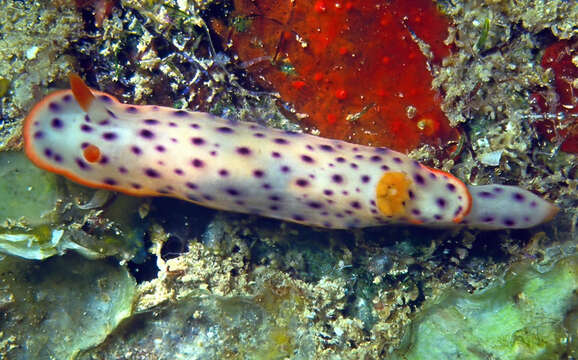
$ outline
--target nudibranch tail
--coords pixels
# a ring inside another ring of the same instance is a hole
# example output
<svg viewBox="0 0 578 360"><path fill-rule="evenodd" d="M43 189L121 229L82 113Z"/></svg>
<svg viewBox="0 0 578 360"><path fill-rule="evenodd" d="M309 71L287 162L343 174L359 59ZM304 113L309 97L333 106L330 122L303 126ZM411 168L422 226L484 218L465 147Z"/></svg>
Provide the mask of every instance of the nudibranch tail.
<svg viewBox="0 0 578 360"><path fill-rule="evenodd" d="M232 122L206 113L177 110L168 107L127 105L107 94L91 89L77 76L72 75L71 90L55 92L39 102L25 119L24 128L25 152L38 167L60 174L89 187L101 188L139 196L170 196L212 208L261 215L324 228L355 228L402 222L428 225L449 225L463 221L485 225L483 213L494 206L479 195L475 187L475 197L461 181L448 173L426 167L401 153L384 148L375 148L293 132L267 128L254 123ZM541 216L531 216L529 222L521 215L512 226L503 221L489 224L504 227L516 227L539 222ZM547 217L548 202L528 195L542 211L542 220Z"/></svg>
<svg viewBox="0 0 578 360"><path fill-rule="evenodd" d="M558 212L559 208L529 191L520 188L515 186L499 185L485 185L481 186L468 186L473 199L473 206L469 215L463 219L464 223L474 227L491 229L508 228L529 228L544 222L550 221Z"/></svg>

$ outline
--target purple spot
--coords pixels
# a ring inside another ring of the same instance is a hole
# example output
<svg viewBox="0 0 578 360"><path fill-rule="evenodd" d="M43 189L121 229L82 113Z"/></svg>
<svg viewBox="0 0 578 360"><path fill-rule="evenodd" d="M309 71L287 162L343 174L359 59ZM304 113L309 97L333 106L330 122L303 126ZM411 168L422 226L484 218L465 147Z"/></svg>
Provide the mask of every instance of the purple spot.
<svg viewBox="0 0 578 360"><path fill-rule="evenodd" d="M456 190L456 186L454 184L450 183L449 182L446 186L447 189L451 192L455 192Z"/></svg>
<svg viewBox="0 0 578 360"><path fill-rule="evenodd" d="M221 177L225 177L229 176L229 171L225 169L220 169L222 170L218 170L220 171L218 172Z"/></svg>
<svg viewBox="0 0 578 360"><path fill-rule="evenodd" d="M152 178L160 178L161 176L159 172L151 168L146 168L144 171L145 175Z"/></svg>
<svg viewBox="0 0 578 360"><path fill-rule="evenodd" d="M84 118L85 122L86 122L90 123L91 121L90 117L87 115L85 115Z"/></svg>
<svg viewBox="0 0 578 360"><path fill-rule="evenodd" d="M481 191L483 192L479 192L478 195L479 196L482 198L486 198L486 199L490 198L494 198L494 195L492 193L485 191Z"/></svg>
<svg viewBox="0 0 578 360"><path fill-rule="evenodd" d="M422 186L425 185L425 178L420 174L414 174L414 179L417 184Z"/></svg>
<svg viewBox="0 0 578 360"><path fill-rule="evenodd" d="M186 182L186 184L185 184L189 189L194 190L198 189L198 186L194 183L190 182ZM208 198L207 200L209 200Z"/></svg>
<svg viewBox="0 0 578 360"><path fill-rule="evenodd" d="M107 118L107 120L103 120L98 123L101 126L105 126L110 124L110 122Z"/></svg>
<svg viewBox="0 0 578 360"><path fill-rule="evenodd" d="M281 172L286 173L287 173L291 170L290 169L288 166L284 165L285 166L281 166Z"/></svg>
<svg viewBox="0 0 578 360"><path fill-rule="evenodd" d="M64 96L63 96L62 100L67 103L71 101L73 97L71 96L73 95L68 94Z"/></svg>
<svg viewBox="0 0 578 360"><path fill-rule="evenodd" d="M204 199L208 201L212 201L214 199L212 195L208 194L204 194L202 195Z"/></svg>
<svg viewBox="0 0 578 360"><path fill-rule="evenodd" d="M280 138L275 138L274 141L276 144L285 145L289 143L286 139Z"/></svg>
<svg viewBox="0 0 578 360"><path fill-rule="evenodd" d="M142 154L142 150L138 147L136 146L132 146L131 149L131 153L132 151L135 155L139 155Z"/></svg>
<svg viewBox="0 0 578 360"><path fill-rule="evenodd" d="M140 189L143 187L140 184L136 183L131 183L131 187L135 189Z"/></svg>
<svg viewBox="0 0 578 360"><path fill-rule="evenodd" d="M174 122L169 122L169 127L177 127L178 125Z"/></svg>
<svg viewBox="0 0 578 360"><path fill-rule="evenodd" d="M137 107L133 106L127 106L125 110L128 113L134 114L139 112L138 111Z"/></svg>
<svg viewBox="0 0 578 360"><path fill-rule="evenodd" d="M312 159L310 156L306 155L302 155L301 157L302 161L306 162L307 163L314 163L313 157Z"/></svg>
<svg viewBox="0 0 578 360"><path fill-rule="evenodd" d="M98 98L103 102L107 103L111 103L112 101L112 100L109 96L105 95L99 95Z"/></svg>
<svg viewBox="0 0 578 360"><path fill-rule="evenodd" d="M361 205L360 202L356 201L353 201L349 204L355 209L361 209Z"/></svg>
<svg viewBox="0 0 578 360"><path fill-rule="evenodd" d="M408 195L410 199L414 199L415 197L415 195L413 191L411 190L409 190L408 193Z"/></svg>
<svg viewBox="0 0 578 360"><path fill-rule="evenodd" d="M324 144L323 144L319 146L320 149L327 152L333 152L334 150L334 148L332 146Z"/></svg>
<svg viewBox="0 0 578 360"><path fill-rule="evenodd" d="M124 166L120 166L118 169L118 170L121 174L125 174L129 172L128 171Z"/></svg>
<svg viewBox="0 0 578 360"><path fill-rule="evenodd" d="M386 165L382 165L381 168L381 170L386 171L390 170L389 166Z"/></svg>
<svg viewBox="0 0 578 360"><path fill-rule="evenodd" d="M389 152L389 149L382 147L379 147L374 149L374 151L377 153L385 154L385 153Z"/></svg>
<svg viewBox="0 0 578 360"><path fill-rule="evenodd" d="M342 175L338 174L334 174L332 177L333 182L338 183L339 183L339 184L343 182L343 178Z"/></svg>
<svg viewBox="0 0 578 360"><path fill-rule="evenodd" d="M198 159L193 159L191 163L193 167L198 168L200 168L204 166L204 162L202 160Z"/></svg>
<svg viewBox="0 0 578 360"><path fill-rule="evenodd" d="M110 110L107 109L107 114L112 118L116 119L117 117L115 113Z"/></svg>
<svg viewBox="0 0 578 360"><path fill-rule="evenodd" d="M503 221L503 223L505 226L509 226L510 227L515 225L516 224L514 220L510 218L505 218Z"/></svg>
<svg viewBox="0 0 578 360"><path fill-rule="evenodd" d="M195 145L200 146L204 144L205 144L205 140L203 138L199 137L193 137L192 139L191 137L191 142Z"/></svg>
<svg viewBox="0 0 578 360"><path fill-rule="evenodd" d="M93 131L93 128L90 126L86 124L82 124L84 125L81 125L80 129L82 130L80 131L86 132L88 133Z"/></svg>
<svg viewBox="0 0 578 360"><path fill-rule="evenodd" d="M353 157L356 159L362 159L365 157L363 155L359 154L358 154Z"/></svg>
<svg viewBox="0 0 578 360"><path fill-rule="evenodd" d="M296 214L295 213L292 217L293 220L298 221L305 221L305 219L302 215Z"/></svg>
<svg viewBox="0 0 578 360"><path fill-rule="evenodd" d="M210 154L212 156L216 156L217 155L217 151L211 151Z"/></svg>
<svg viewBox="0 0 578 360"><path fill-rule="evenodd" d="M232 128L228 127L219 127L215 129L222 134L229 134L234 132L234 130Z"/></svg>
<svg viewBox="0 0 578 360"><path fill-rule="evenodd" d="M61 119L57 118L53 118L51 122L51 126L56 129L61 129L63 127L63 123Z"/></svg>
<svg viewBox="0 0 578 360"><path fill-rule="evenodd" d="M54 154L54 157L53 158L55 162L61 163L63 159L62 160L62 156L58 154Z"/></svg>
<svg viewBox="0 0 578 360"><path fill-rule="evenodd" d="M421 213L422 212L418 209L412 209L411 211L413 215L419 216Z"/></svg>
<svg viewBox="0 0 578 360"><path fill-rule="evenodd" d="M190 124L189 126L194 129L198 129L201 127L196 123L192 123L194 124Z"/></svg>
<svg viewBox="0 0 578 360"><path fill-rule="evenodd" d="M337 160L335 161L339 163L343 163L347 160L346 159L342 157L338 157L334 160Z"/></svg>
<svg viewBox="0 0 578 360"><path fill-rule="evenodd" d="M305 187L309 185L309 181L305 179L300 178L296 180L296 185L300 186L301 187Z"/></svg>
<svg viewBox="0 0 578 360"><path fill-rule="evenodd" d="M434 180L438 178L437 177L435 173L431 172L429 174L430 179Z"/></svg>
<svg viewBox="0 0 578 360"><path fill-rule="evenodd" d="M116 180L115 180L111 178L105 178L103 181L104 184L108 185L113 186L117 184Z"/></svg>
<svg viewBox="0 0 578 360"><path fill-rule="evenodd" d="M154 147L156 148L155 149L159 152L165 152L166 148L162 145L158 145Z"/></svg>
<svg viewBox="0 0 578 360"><path fill-rule="evenodd" d="M291 136L298 136L302 135L301 133L289 130L285 130L287 131L284 131L284 134Z"/></svg>
<svg viewBox="0 0 578 360"><path fill-rule="evenodd" d="M443 198L437 198L436 201L437 206L443 209L444 207L445 209L446 204L446 200Z"/></svg>
<svg viewBox="0 0 578 360"><path fill-rule="evenodd" d="M115 140L117 138L117 134L113 132L106 132L104 133L103 133L102 137L104 140L111 141Z"/></svg>
<svg viewBox="0 0 578 360"><path fill-rule="evenodd" d="M100 160L98 164L105 165L109 162L109 158L107 156L103 155Z"/></svg>
<svg viewBox="0 0 578 360"><path fill-rule="evenodd" d="M265 136L265 134L261 133L254 133L253 136L257 138L264 138Z"/></svg>
<svg viewBox="0 0 578 360"><path fill-rule="evenodd" d="M351 163L350 166L352 169L357 169L358 167L359 166L355 163Z"/></svg>
<svg viewBox="0 0 578 360"><path fill-rule="evenodd" d="M236 150L238 154L246 156L251 154L251 150L247 147L238 147Z"/></svg>
<svg viewBox="0 0 578 360"><path fill-rule="evenodd" d="M343 190L342 193L345 197L346 196L350 194L349 193L347 190Z"/></svg>
<svg viewBox="0 0 578 360"><path fill-rule="evenodd" d="M486 216L482 218L482 222L489 223L494 221L495 220L494 217L490 216Z"/></svg>
<svg viewBox="0 0 578 360"><path fill-rule="evenodd" d="M311 208L316 209L318 209L324 206L322 204L318 202L312 201L313 202L308 202L307 205Z"/></svg>
<svg viewBox="0 0 578 360"><path fill-rule="evenodd" d="M375 155L373 156L369 159L373 162L380 162L382 161L382 157Z"/></svg>
<svg viewBox="0 0 578 360"><path fill-rule="evenodd" d="M148 125L155 125L159 124L159 121L155 119L145 119L143 122Z"/></svg>
<svg viewBox="0 0 578 360"><path fill-rule="evenodd" d="M442 220L442 216L438 214L436 214L435 216L434 214L434 219L438 221L441 220Z"/></svg>
<svg viewBox="0 0 578 360"><path fill-rule="evenodd" d="M332 227L332 223L325 221L327 222L323 222L323 227L330 228Z"/></svg>
<svg viewBox="0 0 578 360"><path fill-rule="evenodd" d="M170 138L171 142L176 143L179 141L177 139L173 137L174 138Z"/></svg>
<svg viewBox="0 0 578 360"><path fill-rule="evenodd" d="M89 168L91 167L84 162L84 161L79 158L77 158L75 159L76 163L80 169L85 170L91 169Z"/></svg>
<svg viewBox="0 0 578 360"><path fill-rule="evenodd" d="M60 111L61 108L59 104L55 102L50 102L49 104L49 108L52 112L56 112Z"/></svg>
<svg viewBox="0 0 578 360"><path fill-rule="evenodd" d="M45 150L44 148L44 155L47 157L51 157L53 153L51 149L50 148L46 148Z"/></svg>
<svg viewBox="0 0 578 360"><path fill-rule="evenodd" d="M271 195L270 197L269 195L269 200L274 201L280 201L281 199L281 197L277 195Z"/></svg>
<svg viewBox="0 0 578 360"><path fill-rule="evenodd" d="M44 137L44 133L41 131L36 131L34 134L34 138L36 139L40 139Z"/></svg>
<svg viewBox="0 0 578 360"><path fill-rule="evenodd" d="M394 157L393 160L395 163L399 164L403 163L403 160L399 157Z"/></svg>
<svg viewBox="0 0 578 360"><path fill-rule="evenodd" d="M281 154L278 152L272 152L272 154L271 154L273 158L281 158Z"/></svg>
<svg viewBox="0 0 578 360"><path fill-rule="evenodd" d="M328 196L332 196L334 192L333 191L329 189L325 189L324 192L325 195Z"/></svg>
<svg viewBox="0 0 578 360"><path fill-rule="evenodd" d="M361 179L362 183L368 183L370 181L370 177L368 175L365 175L361 176Z"/></svg>
<svg viewBox="0 0 578 360"><path fill-rule="evenodd" d="M536 208L537 206L537 202L535 201L531 201L530 203L530 207L532 208Z"/></svg>
<svg viewBox="0 0 578 360"><path fill-rule="evenodd" d="M308 144L307 146L306 144L306 149L313 151L313 146L312 146Z"/></svg>
<svg viewBox="0 0 578 360"><path fill-rule="evenodd" d="M233 188L227 188L226 187L225 192L228 194L232 196L239 196L240 194L240 193L237 189Z"/></svg>
<svg viewBox="0 0 578 360"><path fill-rule="evenodd" d="M458 207L454 213L454 217L461 213L461 212L463 209L463 208L461 205L459 206Z"/></svg>
<svg viewBox="0 0 578 360"><path fill-rule="evenodd" d="M262 189L263 188L267 190L271 189L271 185L269 183L265 183L262 185Z"/></svg>
<svg viewBox="0 0 578 360"><path fill-rule="evenodd" d="M503 189L499 187L494 187L493 190L495 193L499 193L503 192Z"/></svg>
<svg viewBox="0 0 578 360"><path fill-rule="evenodd" d="M147 129L141 129L139 133L141 137L145 138L146 139L150 139L154 138L154 133L151 131Z"/></svg>
<svg viewBox="0 0 578 360"><path fill-rule="evenodd" d="M184 175L184 171L182 169L178 168L176 169L174 169L174 173L177 175L181 176Z"/></svg>
<svg viewBox="0 0 578 360"><path fill-rule="evenodd" d="M187 199L189 199L189 200L194 202L198 202L200 201L198 197L192 194L187 194Z"/></svg>
<svg viewBox="0 0 578 360"><path fill-rule="evenodd" d="M259 178L265 177L263 176L265 175L264 171L260 170L254 170L253 173L254 177Z"/></svg>
<svg viewBox="0 0 578 360"><path fill-rule="evenodd" d="M188 112L183 110L177 110L173 112L173 115L177 117L186 117L188 114Z"/></svg>
<svg viewBox="0 0 578 360"><path fill-rule="evenodd" d="M514 193L513 198L515 201L520 202L524 202L525 200L525 198L523 194L519 193Z"/></svg>
<svg viewBox="0 0 578 360"><path fill-rule="evenodd" d="M269 208L270 210L275 211L279 210L279 206L277 205L271 205Z"/></svg>

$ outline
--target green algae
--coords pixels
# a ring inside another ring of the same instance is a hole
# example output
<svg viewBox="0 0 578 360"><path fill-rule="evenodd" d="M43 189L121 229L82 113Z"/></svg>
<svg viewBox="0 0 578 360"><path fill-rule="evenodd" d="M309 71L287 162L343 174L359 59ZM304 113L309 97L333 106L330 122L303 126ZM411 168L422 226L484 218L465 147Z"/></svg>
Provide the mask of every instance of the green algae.
<svg viewBox="0 0 578 360"><path fill-rule="evenodd" d="M124 267L105 261L88 261L76 254L52 258L42 262L30 261L8 256L0 258L0 308L2 315L0 326L0 358L17 360L38 359L74 359L79 351L99 344L117 325L123 319L131 314L135 292L135 282Z"/></svg>
<svg viewBox="0 0 578 360"><path fill-rule="evenodd" d="M512 359L553 359L566 354L577 353L578 344L566 327L564 319L578 304L576 293L578 286L578 257L572 256L559 261L545 273L538 272L535 267L527 263L514 266L506 276L503 283L497 283L478 294L470 295L461 294L457 292L446 294L440 302L425 310L412 326L411 335L407 337L405 348L398 352L396 358L409 360L430 358L441 359L484 359L493 358L505 360Z"/></svg>

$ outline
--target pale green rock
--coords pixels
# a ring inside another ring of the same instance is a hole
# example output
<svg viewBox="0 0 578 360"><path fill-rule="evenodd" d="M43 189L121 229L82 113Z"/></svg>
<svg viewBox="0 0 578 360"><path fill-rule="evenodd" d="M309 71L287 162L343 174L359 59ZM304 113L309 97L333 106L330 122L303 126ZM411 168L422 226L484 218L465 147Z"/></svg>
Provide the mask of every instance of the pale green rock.
<svg viewBox="0 0 578 360"><path fill-rule="evenodd" d="M136 290L135 281L124 267L109 261L89 261L77 255L68 255L60 257L54 257L41 262L25 260L15 257L0 257L0 312L3 318L0 322L0 358L16 360L41 359L56 359L61 360L74 359L79 351L92 347L102 342L121 320L132 314L133 302Z"/></svg>
<svg viewBox="0 0 578 360"><path fill-rule="evenodd" d="M569 323L564 317L570 316L578 303L576 293L578 286L578 256L572 256L561 260L547 271L543 273L538 272L534 266L527 264L515 266L508 272L503 282L496 281L495 285L477 294L461 294L457 292L444 296L441 302L431 306L423 312L413 325L410 336L406 337L406 347L396 354L395 359L473 359L553 359L564 353L576 353L575 335L565 328Z"/></svg>
<svg viewBox="0 0 578 360"><path fill-rule="evenodd" d="M125 196L118 196L112 201L108 201L113 195L108 192L104 200L89 206L78 206L76 198L94 199L95 190L79 186L57 175L35 167L22 152L0 152L0 253L36 260L40 260L72 250L92 259L115 255L129 259L141 250L145 223L139 218L137 209L143 199Z"/></svg>

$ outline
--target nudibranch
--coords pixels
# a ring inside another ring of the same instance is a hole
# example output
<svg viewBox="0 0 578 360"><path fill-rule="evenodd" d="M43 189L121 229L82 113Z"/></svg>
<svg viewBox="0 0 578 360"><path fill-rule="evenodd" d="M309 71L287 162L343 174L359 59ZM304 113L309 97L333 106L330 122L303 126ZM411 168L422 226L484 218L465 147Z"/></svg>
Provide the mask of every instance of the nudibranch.
<svg viewBox="0 0 578 360"><path fill-rule="evenodd" d="M468 186L449 173L427 167L401 153L383 147L375 148L299 133L268 128L255 123L233 122L207 113L186 111L151 105L125 105L111 95L91 89L76 75L71 75L71 89L54 92L35 105L24 121L25 152L32 162L41 168L59 174L88 187L107 189L137 196L170 196L212 208L260 215L312 226L338 229L376 226L391 223L409 223L435 226L461 224L490 228L527 228L551 219L557 213L557 207L528 191L517 187L500 185Z"/></svg>

